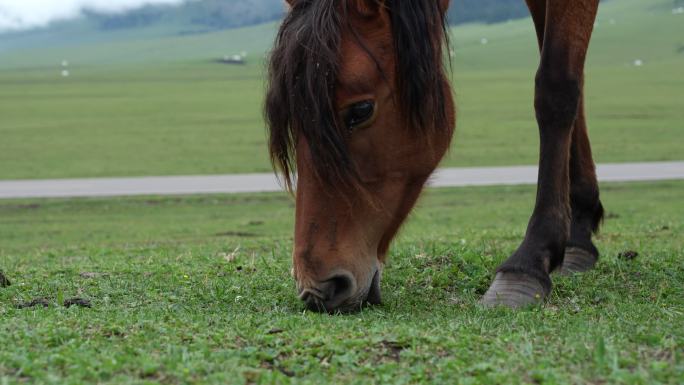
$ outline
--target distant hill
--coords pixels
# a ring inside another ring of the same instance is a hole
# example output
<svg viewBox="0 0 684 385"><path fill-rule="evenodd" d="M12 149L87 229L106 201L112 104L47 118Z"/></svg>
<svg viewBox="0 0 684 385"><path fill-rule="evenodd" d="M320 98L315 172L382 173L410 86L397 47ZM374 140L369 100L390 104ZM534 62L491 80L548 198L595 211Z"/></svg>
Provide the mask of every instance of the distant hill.
<svg viewBox="0 0 684 385"><path fill-rule="evenodd" d="M187 32L196 32L226 29L251 25L279 19L283 14L283 0L193 0L176 7L162 6L149 6L123 14L109 15L89 13L89 17L96 21L101 29L118 29L136 27L144 27L160 23L172 22L176 24L185 26ZM527 9L523 0L454 0L450 9L448 17L451 24L458 24L466 22L474 22L493 23L527 16Z"/></svg>
<svg viewBox="0 0 684 385"><path fill-rule="evenodd" d="M68 47L87 45L100 47L115 42L139 41L153 39L169 39L177 37L223 33L233 29L274 23L283 17L285 8L283 0L189 0L183 4L176 6L163 5L147 6L123 13L109 14L87 11L78 19L53 23L49 27L26 31L0 34L0 66L18 64L10 54L26 56L21 53L37 49L45 49L44 56L53 51ZM451 24L460 24L468 22L493 23L527 16L524 0L453 0L448 16ZM257 38L259 42L265 39ZM106 52L102 56L107 57Z"/></svg>
<svg viewBox="0 0 684 385"><path fill-rule="evenodd" d="M259 24L280 19L284 12L284 0L190 0L178 6L160 5L150 5L123 13L107 14L87 10L83 12L84 17L76 20L56 23L41 31L50 30L62 31L74 29L73 25L82 26L86 24L92 29L101 32L135 29L148 29L163 30L176 34L185 34L209 32ZM451 24L459 24L469 22L493 23L527 16L527 10L523 0L453 0L448 15ZM4 36L32 34L34 31L19 33L9 33Z"/></svg>
<svg viewBox="0 0 684 385"><path fill-rule="evenodd" d="M449 22L454 25L471 22L479 22L489 24L518 18L527 17L529 14L524 0L452 0L448 15Z"/></svg>
<svg viewBox="0 0 684 385"><path fill-rule="evenodd" d="M102 30L116 30L132 28L143 28L161 24L171 24L178 27L178 33L197 33L234 28L259 24L281 18L285 9L283 0L191 0L178 6L148 6L120 14L101 14L89 12L86 16L95 22L98 28Z"/></svg>

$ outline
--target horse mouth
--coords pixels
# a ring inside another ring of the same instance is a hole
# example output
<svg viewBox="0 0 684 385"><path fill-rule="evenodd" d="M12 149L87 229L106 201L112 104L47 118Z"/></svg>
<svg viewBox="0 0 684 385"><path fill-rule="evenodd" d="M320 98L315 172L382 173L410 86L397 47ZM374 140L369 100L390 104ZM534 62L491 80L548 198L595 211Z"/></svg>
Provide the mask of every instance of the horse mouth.
<svg viewBox="0 0 684 385"><path fill-rule="evenodd" d="M371 283L367 296L364 302L371 305L380 305L382 302L381 298L380 281L381 275L380 270L376 270Z"/></svg>

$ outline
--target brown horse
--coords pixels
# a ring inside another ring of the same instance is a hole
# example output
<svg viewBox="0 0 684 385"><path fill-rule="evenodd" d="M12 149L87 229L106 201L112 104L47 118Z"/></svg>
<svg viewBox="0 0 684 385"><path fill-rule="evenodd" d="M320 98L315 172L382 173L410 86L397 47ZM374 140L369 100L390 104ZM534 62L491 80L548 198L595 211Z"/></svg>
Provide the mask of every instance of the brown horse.
<svg viewBox="0 0 684 385"><path fill-rule="evenodd" d="M454 101L445 73L443 53L448 41L445 14L450 0L288 0L291 8L280 29L270 61L270 80L265 110L270 132L270 153L275 166L281 170L288 189L294 189L296 169L296 211L293 271L300 297L311 309L330 312L355 310L365 303L380 303L380 277L390 243L414 205L428 179L448 149L455 124ZM584 271L593 267L599 257L591 236L597 229L603 215L583 110L583 68L599 0L527 0L536 28L542 58L536 78L535 104L541 143L536 205L521 245L499 268L493 282L481 301L485 304L518 307L542 301L551 291L550 273Z"/></svg>

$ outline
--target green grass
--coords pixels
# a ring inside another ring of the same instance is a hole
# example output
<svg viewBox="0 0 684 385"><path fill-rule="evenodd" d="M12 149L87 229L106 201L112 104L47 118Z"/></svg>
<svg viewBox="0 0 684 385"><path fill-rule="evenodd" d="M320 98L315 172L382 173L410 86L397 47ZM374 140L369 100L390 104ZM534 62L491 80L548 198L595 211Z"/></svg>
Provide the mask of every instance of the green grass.
<svg viewBox="0 0 684 385"><path fill-rule="evenodd" d="M608 184L601 186L609 216L597 243L603 254L596 270L582 275L554 278L554 293L544 306L522 311L480 309L476 302L489 283L496 265L514 249L522 236L534 196L532 186L430 190L393 247L382 285L384 304L350 315L323 315L306 312L295 296L294 283L289 276L293 202L283 194L71 200L21 200L0 202L0 261L14 285L0 290L0 383L166 383L352 383L567 384L682 384L684 378L684 246L681 198L684 182L663 182L655 184ZM93 308L62 308L57 301L74 295L92 300ZM48 308L16 309L14 304L45 296L52 302ZM639 256L630 262L616 257L623 250L638 250Z"/></svg>
<svg viewBox="0 0 684 385"><path fill-rule="evenodd" d="M0 179L85 177L269 172L261 107L264 89L263 54L269 47L276 26L270 24L243 29L188 36L164 35L163 31L148 31L137 36L123 34L95 42L37 48L26 42L26 49L5 51L0 58ZM680 160L684 125L684 78L681 72L684 56L677 48L684 45L684 16L671 14L671 1L622 0L603 2L587 68L587 106L596 159L601 162ZM532 164L537 162L538 140L532 105L534 75L539 57L530 19L492 25L465 25L453 29L454 60L453 77L459 108L458 125L454 146L444 166ZM248 66L232 67L210 63L211 59L244 50L250 53ZM70 78L61 78L59 64L64 57L72 62ZM633 67L634 59L644 60L644 67ZM481 37L488 37L488 45L479 44Z"/></svg>
<svg viewBox="0 0 684 385"><path fill-rule="evenodd" d="M522 311L484 310L476 303L491 281L495 267L513 251L522 237L535 195L532 186L429 190L394 245L382 284L384 304L349 315L323 315L306 312L296 297L290 267L293 201L284 194L60 200L0 200L0 267L14 284L0 290L0 384L27 383L165 383L319 383L600 384L684 384L684 231L683 182L604 184L601 191L609 215L597 242L603 257L590 274L554 278L555 289L545 305ZM269 172L260 107L263 94L263 55L272 40L274 24L237 30L178 37L166 29L80 37L69 44L32 34L0 42L0 179ZM602 4L587 70L587 99L593 145L598 162L681 160L684 88L683 17L670 14L671 0L613 0ZM453 148L444 166L535 164L538 144L532 105L533 79L538 55L529 19L494 25L466 25L454 29L454 83L459 104L459 124ZM211 58L245 50L250 53L248 66L232 67L210 63ZM91 300L93 308L62 308L63 299L77 296ZM49 299L49 308L17 309L16 304L42 297ZM71 61L71 77L59 77L61 59ZM639 251L635 260L617 258L620 251ZM87 29L87 25L72 25L74 34ZM644 60L644 67L633 67L634 59Z"/></svg>

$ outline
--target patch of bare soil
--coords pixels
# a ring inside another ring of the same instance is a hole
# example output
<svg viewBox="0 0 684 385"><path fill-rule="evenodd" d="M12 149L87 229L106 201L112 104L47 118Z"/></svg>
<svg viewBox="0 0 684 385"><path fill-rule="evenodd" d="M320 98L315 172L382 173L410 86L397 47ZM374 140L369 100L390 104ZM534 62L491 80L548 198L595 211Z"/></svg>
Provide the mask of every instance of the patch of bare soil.
<svg viewBox="0 0 684 385"><path fill-rule="evenodd" d="M228 231L226 232L222 232L214 234L214 236L221 237L255 237L259 236L258 234L249 232L233 231Z"/></svg>
<svg viewBox="0 0 684 385"><path fill-rule="evenodd" d="M409 345L393 341L387 341L385 340L380 343L380 345L385 351L385 356L390 359L398 362L400 359L400 355L402 351L409 347Z"/></svg>
<svg viewBox="0 0 684 385"><path fill-rule="evenodd" d="M7 277L6 277L2 271L1 269L0 271L0 288L5 287L7 287L11 285L11 283Z"/></svg>
<svg viewBox="0 0 684 385"><path fill-rule="evenodd" d="M16 308L20 309L31 308L38 306L41 306L47 308L49 305L49 300L46 298L37 298L27 302L23 302L16 305Z"/></svg>
<svg viewBox="0 0 684 385"><path fill-rule="evenodd" d="M638 257L638 252L631 250L626 250L628 251L624 251L618 254L618 258L626 260L632 260Z"/></svg>
<svg viewBox="0 0 684 385"><path fill-rule="evenodd" d="M62 305L68 308L72 306L76 306L80 307L91 308L92 306L91 302L89 300L77 297L74 298L66 299Z"/></svg>
<svg viewBox="0 0 684 385"><path fill-rule="evenodd" d="M46 308L50 306L50 299L42 297L40 298L36 298L30 301L26 302L22 302L16 305L16 309L22 309L31 308L39 306ZM65 299L62 305L68 308L72 306L76 306L80 307L91 308L92 306L91 302L85 298L73 297L75 298Z"/></svg>

